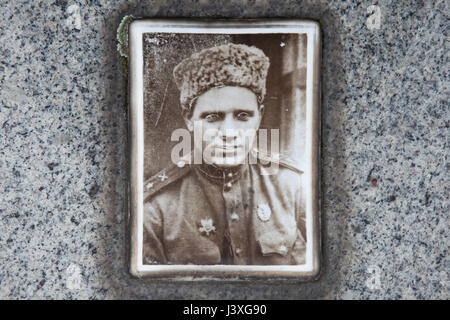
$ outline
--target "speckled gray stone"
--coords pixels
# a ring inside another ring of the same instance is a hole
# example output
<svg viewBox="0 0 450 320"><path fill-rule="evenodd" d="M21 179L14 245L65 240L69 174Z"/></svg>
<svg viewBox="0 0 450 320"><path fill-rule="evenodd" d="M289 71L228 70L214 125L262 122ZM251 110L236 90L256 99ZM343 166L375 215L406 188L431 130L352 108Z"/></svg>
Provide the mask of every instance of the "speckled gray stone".
<svg viewBox="0 0 450 320"><path fill-rule="evenodd" d="M449 299L449 278L448 135L449 117L447 36L449 1L338 1L195 1L131 1L113 0L83 1L18 1L0 1L0 299L61 298L65 299L198 298L229 299L233 298L408 299ZM308 17L321 20L323 26L322 97L322 121L323 265L321 279L312 283L223 283L170 283L134 279L127 272L127 121L124 109L125 96L121 60L116 50L116 29L122 17L129 14L139 17ZM381 8L381 29L370 30L366 23L370 3Z"/></svg>

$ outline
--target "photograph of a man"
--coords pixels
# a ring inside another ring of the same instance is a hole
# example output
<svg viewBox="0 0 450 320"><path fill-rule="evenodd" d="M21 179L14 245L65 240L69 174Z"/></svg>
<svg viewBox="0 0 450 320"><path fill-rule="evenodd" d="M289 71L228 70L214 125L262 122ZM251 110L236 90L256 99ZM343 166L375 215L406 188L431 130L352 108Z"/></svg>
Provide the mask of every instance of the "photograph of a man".
<svg viewBox="0 0 450 320"><path fill-rule="evenodd" d="M193 264L200 265L223 264L246 265L304 265L306 246L305 217L301 179L302 171L293 164L295 162L279 153L262 151L255 146L264 112L264 100L266 92L266 79L270 65L269 58L258 47L229 43L201 50L181 61L173 70L173 76L180 93L181 114L186 125L186 130L195 137L194 148L187 156L179 158L145 182L143 224L143 264Z"/></svg>

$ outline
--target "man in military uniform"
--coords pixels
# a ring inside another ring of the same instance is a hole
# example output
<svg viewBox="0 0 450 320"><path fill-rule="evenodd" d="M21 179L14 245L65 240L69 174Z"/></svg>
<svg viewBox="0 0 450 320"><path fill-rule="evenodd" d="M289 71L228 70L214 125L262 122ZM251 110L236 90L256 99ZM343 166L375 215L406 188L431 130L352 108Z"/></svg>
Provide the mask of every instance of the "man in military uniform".
<svg viewBox="0 0 450 320"><path fill-rule="evenodd" d="M144 223L143 264L194 264L281 265L304 264L306 248L305 216L301 193L301 171L291 164L290 160L277 155L266 155L256 151L248 153L251 147L242 136L244 130L258 130L263 113L263 103L269 60L260 49L243 45L227 44L203 50L182 61L174 70L175 81L180 91L182 114L188 129L193 131L196 122L214 134L209 139L202 139L202 147L214 152L203 152L202 164L194 164L191 159L173 164L144 182ZM250 154L261 160L254 163L242 160ZM267 173L272 164L279 166L276 174Z"/></svg>

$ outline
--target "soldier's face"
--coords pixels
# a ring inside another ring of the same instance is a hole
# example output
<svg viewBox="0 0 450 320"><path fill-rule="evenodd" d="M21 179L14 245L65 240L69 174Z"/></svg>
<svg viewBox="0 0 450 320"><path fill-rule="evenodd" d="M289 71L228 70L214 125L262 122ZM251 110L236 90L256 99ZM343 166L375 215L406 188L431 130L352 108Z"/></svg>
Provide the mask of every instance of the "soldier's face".
<svg viewBox="0 0 450 320"><path fill-rule="evenodd" d="M232 167L244 163L248 153L252 145L262 117L262 106L259 107L256 95L247 88L226 86L228 87L212 88L197 98L192 114L190 119L185 118L188 128L192 131L195 123L201 123L203 132L202 143L203 160L209 164L213 164L219 167Z"/></svg>

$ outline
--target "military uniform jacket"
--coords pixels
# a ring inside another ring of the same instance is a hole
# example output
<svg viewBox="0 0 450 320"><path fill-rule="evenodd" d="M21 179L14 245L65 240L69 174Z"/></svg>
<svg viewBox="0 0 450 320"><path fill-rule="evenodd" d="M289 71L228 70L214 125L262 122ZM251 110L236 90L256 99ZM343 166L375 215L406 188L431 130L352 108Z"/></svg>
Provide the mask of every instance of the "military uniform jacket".
<svg viewBox="0 0 450 320"><path fill-rule="evenodd" d="M301 192L301 172L293 167L280 160L278 172L267 176L266 167L261 164L247 164L232 172L214 172L201 165L172 166L160 172L145 182L144 211L143 264L187 264L288 265L305 263L306 240L305 227L305 215Z"/></svg>

